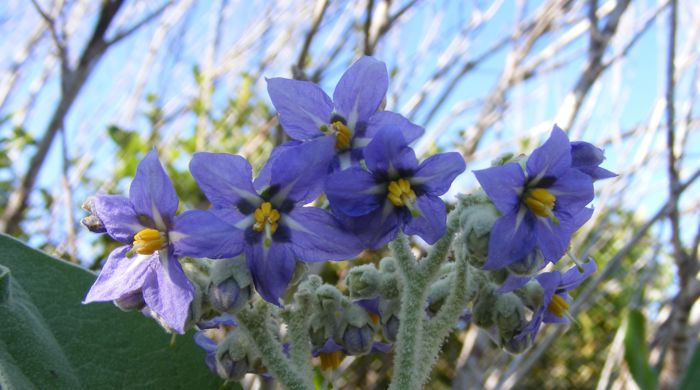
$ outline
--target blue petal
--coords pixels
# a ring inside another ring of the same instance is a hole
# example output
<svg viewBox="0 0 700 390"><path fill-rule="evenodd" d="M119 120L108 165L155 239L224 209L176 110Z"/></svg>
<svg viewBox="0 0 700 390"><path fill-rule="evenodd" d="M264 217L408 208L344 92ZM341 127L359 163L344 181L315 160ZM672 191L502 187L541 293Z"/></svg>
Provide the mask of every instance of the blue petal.
<svg viewBox="0 0 700 390"><path fill-rule="evenodd" d="M267 301L276 305L280 305L279 300L286 290L294 272L296 262L292 251L288 244L273 242L270 247L265 247L260 243L256 245L247 246L245 250L247 263L252 275L257 292Z"/></svg>
<svg viewBox="0 0 700 390"><path fill-rule="evenodd" d="M274 191L271 195L271 202L275 205L279 205L287 199L295 203L307 203L313 200L322 192L325 179L328 172L330 163L335 153L335 141L333 137L323 136L295 147L291 147L279 153L278 157L272 162L270 186Z"/></svg>
<svg viewBox="0 0 700 390"><path fill-rule="evenodd" d="M282 152L294 147L301 145L301 141L292 140L278 146L274 148L271 152L269 157L264 166L263 166L254 180L254 187L256 191L261 192L270 185L271 168L274 161Z"/></svg>
<svg viewBox="0 0 700 390"><path fill-rule="evenodd" d="M105 227L109 236L116 240L127 244L131 244L133 240L133 235L144 228L140 221L129 199L122 196L100 194L96 196L94 204L94 210L95 214Z"/></svg>
<svg viewBox="0 0 700 390"><path fill-rule="evenodd" d="M132 248L129 246L123 246L115 249L111 252L97 279L92 286L84 299L83 303L87 303L99 301L109 301L118 299L141 289L145 281L152 272L152 264L158 262L158 254L148 256L144 255L135 255L130 258L126 257L126 253Z"/></svg>
<svg viewBox="0 0 700 390"><path fill-rule="evenodd" d="M144 299L148 307L160 316L167 325L175 331L181 334L185 332L185 326L189 318L190 306L194 296L194 289L192 285L185 275L179 263L174 255L165 251L159 251L161 259L156 268L155 275L147 280L143 288L143 293Z"/></svg>
<svg viewBox="0 0 700 390"><path fill-rule="evenodd" d="M382 111L376 113L369 118L364 134L362 134L362 138L367 139L367 143L377 134L379 130L385 127L391 127L399 129L407 143L411 143L418 138L425 132L424 128L413 123L401 115L390 111ZM357 141L362 142L359 138Z"/></svg>
<svg viewBox="0 0 700 390"><path fill-rule="evenodd" d="M363 249L359 240L353 235L344 230L335 219L327 211L314 207L295 207L290 213L282 216L280 223L290 229L291 239L291 248L298 259L307 262L317 262L331 260L345 260L357 256Z"/></svg>
<svg viewBox="0 0 700 390"><path fill-rule="evenodd" d="M436 195L441 195L448 191L454 179L465 170L466 166L464 160L460 154L455 152L443 153L434 155L424 161L418 168L410 180L411 186L420 186L426 192Z"/></svg>
<svg viewBox="0 0 700 390"><path fill-rule="evenodd" d="M583 264L583 272L579 271L578 266L574 266L562 275L560 283L557 289L558 292L563 292L568 291L577 287L583 283L588 277L596 271L597 267L595 262L592 259Z"/></svg>
<svg viewBox="0 0 700 390"><path fill-rule="evenodd" d="M244 203L251 206L257 206L261 201L252 184L252 169L247 160L240 156L221 153L198 152L194 154L190 163L190 172L212 205L219 208L230 208L237 207Z"/></svg>
<svg viewBox="0 0 700 390"><path fill-rule="evenodd" d="M523 208L516 211L509 213L499 218L493 226L490 235L488 257L483 269L489 270L502 268L520 259L531 252L535 246L535 241L532 217Z"/></svg>
<svg viewBox="0 0 700 390"><path fill-rule="evenodd" d="M556 290L560 283L561 279L561 273L557 271L549 272L542 273L536 277L536 279L542 287L544 291L543 302L543 306L546 308L551 302L553 295L555 294Z"/></svg>
<svg viewBox="0 0 700 390"><path fill-rule="evenodd" d="M197 210L191 210L183 213L175 218L174 227L169 233L170 240L174 247L175 255L216 259L235 257L242 252L244 247L243 236L243 231L220 219L209 211Z"/></svg>
<svg viewBox="0 0 700 390"><path fill-rule="evenodd" d="M525 176L519 164L513 163L509 163L502 166L497 166L481 170L473 171L482 188L502 214L506 214L512 212L520 207L520 197L525 185Z"/></svg>
<svg viewBox="0 0 700 390"><path fill-rule="evenodd" d="M346 119L350 128L354 128L356 123L366 121L377 111L386 94L388 87L388 74L385 64L370 57L365 56L353 64L342 76L334 91L333 100L337 112Z"/></svg>
<svg viewBox="0 0 700 390"><path fill-rule="evenodd" d="M404 173L412 174L418 166L417 159L413 150L409 147L401 132L397 128L385 127L379 131L372 141L367 146L364 150L365 161L368 169L374 173L387 173L391 179L400 177Z"/></svg>
<svg viewBox="0 0 700 390"><path fill-rule="evenodd" d="M594 196L594 189L592 180L590 177L576 169L569 169L564 173L547 189L555 198L555 207L554 212L561 210L573 215L593 200Z"/></svg>
<svg viewBox="0 0 700 390"><path fill-rule="evenodd" d="M310 82L280 78L267 79L268 93L279 114L280 123L287 134L292 138L300 140L306 140L324 135L320 130L321 126L328 125L333 111L333 104L329 97L315 84Z"/></svg>
<svg viewBox="0 0 700 390"><path fill-rule="evenodd" d="M565 253L571 237L571 233L567 231L566 227L562 225L562 220L556 225L552 220L544 218L537 218L534 229L538 246L542 252L545 261L556 263Z"/></svg>
<svg viewBox="0 0 700 390"><path fill-rule="evenodd" d="M378 183L376 179L368 172L360 168L351 168L332 174L327 178L325 186L326 194L330 203L333 208L348 216L359 216L367 214L383 205L386 198L387 187L385 183Z"/></svg>
<svg viewBox="0 0 700 390"><path fill-rule="evenodd" d="M136 174L130 186L130 200L133 205L135 210L138 215L144 215L150 218L158 229L162 231L166 230L176 212L178 205L178 198L174 188L170 179L165 172L158 158L156 151L152 149L138 165Z"/></svg>
<svg viewBox="0 0 700 390"><path fill-rule="evenodd" d="M417 197L416 204L421 213L420 217L415 217L404 227L403 231L408 235L418 235L429 244L433 244L444 235L445 231L446 217L446 209L444 203L439 197L428 194Z"/></svg>
<svg viewBox="0 0 700 390"><path fill-rule="evenodd" d="M529 180L535 180L534 185L539 178L548 177L556 178L564 174L571 166L571 147L568 138L564 132L555 125L549 138L543 145L533 151L526 164Z"/></svg>
<svg viewBox="0 0 700 390"><path fill-rule="evenodd" d="M526 285L533 278L530 276L518 276L511 274L509 274L504 283L500 287L497 291L500 293L507 293L515 290Z"/></svg>
<svg viewBox="0 0 700 390"><path fill-rule="evenodd" d="M399 228L400 219L393 205L386 199L384 204L374 211L366 215L358 217L349 217L339 213L335 213L336 217L340 220L342 225L356 236L362 243L365 248L376 250L380 249L390 241L396 238Z"/></svg>

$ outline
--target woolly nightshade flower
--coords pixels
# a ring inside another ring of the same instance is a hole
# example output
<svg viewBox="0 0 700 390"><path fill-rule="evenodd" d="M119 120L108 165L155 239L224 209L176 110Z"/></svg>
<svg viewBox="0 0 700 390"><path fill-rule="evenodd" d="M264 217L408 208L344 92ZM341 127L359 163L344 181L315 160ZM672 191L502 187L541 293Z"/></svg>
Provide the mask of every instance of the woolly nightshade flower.
<svg viewBox="0 0 700 390"><path fill-rule="evenodd" d="M296 259L308 262L349 259L361 252L361 245L354 236L344 231L331 214L317 207L302 207L318 197L320 188L318 184L325 176L325 168L318 162L328 158L333 149L326 147L335 140L326 137L322 142L302 144L279 152L276 158L269 160L253 184L251 166L243 157L233 155L214 153L196 153L190 164L191 173L213 206L213 210L227 225L223 233L233 245L243 247L256 290L267 301L276 304L286 289L294 271Z"/></svg>
<svg viewBox="0 0 700 390"><path fill-rule="evenodd" d="M377 249L394 239L400 229L407 234L417 234L431 245L444 235L446 219L445 205L439 196L447 192L452 182L465 168L464 159L457 153L443 153L432 156L419 165L415 153L408 145L400 130L395 127L384 127L363 151L368 170L357 167L334 173L327 178L326 191L332 210L358 235L367 248Z"/></svg>
<svg viewBox="0 0 700 390"><path fill-rule="evenodd" d="M537 248L541 251L545 261L557 262L565 252L572 235L581 224L590 218L591 210L584 207L593 199L593 186L591 177L572 167L571 146L565 133L555 126L550 137L541 147L537 148L527 160L525 170L518 164L513 162L473 172L483 189L502 215L495 223L490 234L488 257L483 269L498 269L524 258Z"/></svg>
<svg viewBox="0 0 700 390"><path fill-rule="evenodd" d="M189 314L189 307L194 295L193 287L185 275L178 261L178 256L212 257L225 250L225 242L216 233L224 224L207 211L189 211L177 216L178 199L172 184L162 167L155 151L151 151L138 165L137 172L131 184L129 198L112 195L98 194L91 209L112 238L127 244L113 250L95 282L87 294L84 303L99 301L132 301L141 299L168 327L183 334Z"/></svg>
<svg viewBox="0 0 700 390"><path fill-rule="evenodd" d="M593 260L590 260L582 265L582 270L579 270L578 265L573 267L563 274L558 271L546 272L539 275L535 278L541 286L543 290L543 303L538 307L530 307L534 312L531 320L525 324L521 330L508 342L515 344L531 344L538 332L542 323L568 323L568 313L569 303L571 299L567 292L579 286L596 271L597 267Z"/></svg>
<svg viewBox="0 0 700 390"><path fill-rule="evenodd" d="M328 146L332 152L323 163L330 168L346 168L362 159L362 150L381 127L388 125L398 126L402 129L404 137L410 142L419 137L424 131L421 127L413 124L400 115L392 112L378 112L388 87L388 76L385 64L370 57L362 57L343 74L335 89L332 101L319 86L311 82L278 78L267 79L269 94L273 104L279 113L279 120L286 133L293 139L292 145L302 142L319 142L324 138L330 137L336 141Z"/></svg>

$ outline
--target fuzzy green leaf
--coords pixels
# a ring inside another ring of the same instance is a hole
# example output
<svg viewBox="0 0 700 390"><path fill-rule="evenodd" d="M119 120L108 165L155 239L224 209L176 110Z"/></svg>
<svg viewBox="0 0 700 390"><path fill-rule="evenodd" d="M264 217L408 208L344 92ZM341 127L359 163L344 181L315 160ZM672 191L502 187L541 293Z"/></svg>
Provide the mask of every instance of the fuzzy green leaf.
<svg viewBox="0 0 700 390"><path fill-rule="evenodd" d="M95 278L94 274L32 249L12 238L0 235L0 264L10 271L0 282L3 293L0 302L0 388L102 389L179 388L216 389L223 382L208 371L204 363L204 352L194 344L191 335L178 337L174 348L169 347L170 337L152 321L143 317L140 313L124 313L110 303L80 304Z"/></svg>

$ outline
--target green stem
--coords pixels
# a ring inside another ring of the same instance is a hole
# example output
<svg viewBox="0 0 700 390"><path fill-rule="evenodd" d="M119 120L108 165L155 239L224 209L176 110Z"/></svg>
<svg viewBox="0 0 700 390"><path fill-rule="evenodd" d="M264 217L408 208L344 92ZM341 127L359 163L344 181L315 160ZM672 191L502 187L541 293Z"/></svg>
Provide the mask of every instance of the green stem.
<svg viewBox="0 0 700 390"><path fill-rule="evenodd" d="M424 334L421 351L419 355L423 357L423 364L419 365L416 375L417 381L422 384L427 380L444 342L447 337L452 331L454 326L464 311L467 304L474 295L469 292L468 273L469 267L464 259L458 260L451 290L443 305L435 317L429 320L424 320Z"/></svg>
<svg viewBox="0 0 700 390"><path fill-rule="evenodd" d="M278 340L274 337L269 328L268 304L263 301L258 301L253 309L247 308L240 311L237 316L241 327L250 337L253 341L262 358L262 362L277 380L287 389L299 390L312 388L311 384L301 376L299 372L290 363L282 351L282 347Z"/></svg>
<svg viewBox="0 0 700 390"><path fill-rule="evenodd" d="M299 371L302 377L307 378L312 378L313 369L311 363L312 349L309 334L309 327L311 314L310 312L311 304L302 299L297 299L297 305L293 306L290 312L288 324L288 331L290 342L290 353L292 362Z"/></svg>

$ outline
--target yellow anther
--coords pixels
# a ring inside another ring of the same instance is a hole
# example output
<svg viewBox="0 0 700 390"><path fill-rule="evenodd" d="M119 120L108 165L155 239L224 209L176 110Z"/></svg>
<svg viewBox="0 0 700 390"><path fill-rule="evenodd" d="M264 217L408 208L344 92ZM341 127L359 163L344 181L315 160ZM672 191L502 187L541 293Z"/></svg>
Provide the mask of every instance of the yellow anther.
<svg viewBox="0 0 700 390"><path fill-rule="evenodd" d="M260 207L256 209L254 213L255 223L252 229L258 232L263 232L266 226L269 226L270 233L273 234L277 230L278 226L277 222L279 221L280 215L278 211L272 207L271 203L267 202L263 202Z"/></svg>
<svg viewBox="0 0 700 390"><path fill-rule="evenodd" d="M397 207L408 206L412 205L416 200L416 194L412 189L409 181L402 178L395 181L391 181L388 186L388 190L387 197L392 204Z"/></svg>
<svg viewBox="0 0 700 390"><path fill-rule="evenodd" d="M333 369L337 369L340 365L345 355L339 351L334 352L320 352L319 355L322 370Z"/></svg>
<svg viewBox="0 0 700 390"><path fill-rule="evenodd" d="M331 124L331 128L335 131L336 137L336 143L335 145L337 150L343 150L347 149L350 145L352 134L351 130L343 123L340 121L336 121Z"/></svg>
<svg viewBox="0 0 700 390"><path fill-rule="evenodd" d="M552 193L545 189L541 188L536 188L525 193L524 204L537 216L548 218L553 217L552 211L555 205L556 198Z"/></svg>
<svg viewBox="0 0 700 390"><path fill-rule="evenodd" d="M156 229L146 228L137 233L134 237L133 246L134 251L139 254L149 255L162 248L165 247L167 241L165 235Z"/></svg>
<svg viewBox="0 0 700 390"><path fill-rule="evenodd" d="M568 302L563 298L559 295L555 294L552 299L547 309L550 312L558 317L563 317L566 313L570 306Z"/></svg>

